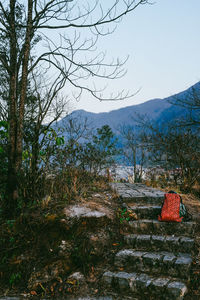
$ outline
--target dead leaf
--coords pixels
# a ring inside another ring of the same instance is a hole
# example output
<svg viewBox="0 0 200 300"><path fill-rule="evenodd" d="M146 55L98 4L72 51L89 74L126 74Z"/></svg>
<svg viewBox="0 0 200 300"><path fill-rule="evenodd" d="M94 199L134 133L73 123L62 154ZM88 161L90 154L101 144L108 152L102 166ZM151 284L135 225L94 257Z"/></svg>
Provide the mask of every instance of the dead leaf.
<svg viewBox="0 0 200 300"><path fill-rule="evenodd" d="M31 291L30 294L33 295L37 295L37 292L35 291Z"/></svg>
<svg viewBox="0 0 200 300"><path fill-rule="evenodd" d="M76 280L67 280L66 282L69 284L74 285L76 284Z"/></svg>
<svg viewBox="0 0 200 300"><path fill-rule="evenodd" d="M49 221L54 221L56 219L56 215L49 215L45 218Z"/></svg>

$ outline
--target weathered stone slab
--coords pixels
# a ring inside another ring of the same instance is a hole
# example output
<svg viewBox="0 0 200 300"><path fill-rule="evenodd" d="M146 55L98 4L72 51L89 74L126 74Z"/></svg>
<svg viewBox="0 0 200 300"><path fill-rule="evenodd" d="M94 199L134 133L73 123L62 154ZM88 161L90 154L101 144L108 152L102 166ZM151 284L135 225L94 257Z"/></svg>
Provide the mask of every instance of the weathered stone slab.
<svg viewBox="0 0 200 300"><path fill-rule="evenodd" d="M177 260L175 262L174 266L180 278L188 278L189 272L191 267L192 259L189 257L182 257L184 256L177 258Z"/></svg>
<svg viewBox="0 0 200 300"><path fill-rule="evenodd" d="M177 257L175 255L171 254L166 254L163 259L163 263L162 272L164 274L170 274L171 276L175 276L177 275L177 271L174 266L174 264L176 260Z"/></svg>
<svg viewBox="0 0 200 300"><path fill-rule="evenodd" d="M109 223L112 218L112 214L110 210L102 206L97 207L99 208L88 207L87 204L81 204L77 205L71 205L66 207L63 211L64 215L63 219L60 220L63 226L69 227L69 223L71 227L72 225L77 223L77 221L85 221L88 225L93 226L100 226L105 223Z"/></svg>
<svg viewBox="0 0 200 300"><path fill-rule="evenodd" d="M170 281L169 278L156 278L158 279L154 279L151 283L151 287L150 285L151 290L151 294L155 295L155 299L157 298L156 296L158 295L158 299L162 294L162 298L165 293L166 293L166 289L167 285L169 282Z"/></svg>
<svg viewBox="0 0 200 300"><path fill-rule="evenodd" d="M134 289L138 292L140 293L145 291L146 293L152 281L152 278L146 274L141 274L137 277L136 278L134 286L132 283L132 289L134 292Z"/></svg>
<svg viewBox="0 0 200 300"><path fill-rule="evenodd" d="M163 263L169 265L174 265L175 259L176 261L176 256L172 254L169 254L165 255L163 259Z"/></svg>
<svg viewBox="0 0 200 300"><path fill-rule="evenodd" d="M137 217L141 219L150 219L157 218L161 211L161 206L153 205L149 206L130 206L130 208L135 214L136 212Z"/></svg>
<svg viewBox="0 0 200 300"><path fill-rule="evenodd" d="M154 248L159 249L157 250L165 249L165 236L156 235L152 235L151 239L153 247Z"/></svg>
<svg viewBox="0 0 200 300"><path fill-rule="evenodd" d="M160 277L156 278L150 275L142 273L137 273L115 272L107 272L103 274L103 283L106 276L112 277L112 280L109 280L110 286L109 286L113 292L116 292L116 288L122 292L121 298L119 294L119 299L125 299L124 295L131 295L139 299L150 299L181 300L187 292L187 287L183 282L179 281L175 281L169 277L169 278L164 277Z"/></svg>
<svg viewBox="0 0 200 300"><path fill-rule="evenodd" d="M129 234L124 237L124 240L126 244L133 248L137 248L138 250L161 251L175 252L190 253L192 250L194 246L194 239L186 237L181 236L177 237L172 236L158 235L136 234Z"/></svg>
<svg viewBox="0 0 200 300"><path fill-rule="evenodd" d="M181 248L180 239L180 237L171 236L167 236L166 239L166 244L169 249L171 249L171 251L176 251L179 245L179 248Z"/></svg>
<svg viewBox="0 0 200 300"><path fill-rule="evenodd" d="M195 230L195 222L185 222L181 223L171 222L161 222L156 220L152 220L142 219L143 220L129 221L129 223L128 223L132 234L133 233L138 233L136 234L143 233L151 233L157 235L161 234L162 235L171 235L176 234L176 236L182 235L183 236L189 236L194 234Z"/></svg>
<svg viewBox="0 0 200 300"><path fill-rule="evenodd" d="M105 286L108 287L114 288L115 290L124 291L128 292L130 288L131 284L131 282L135 282L137 275L136 273L118 272L116 272L114 273L109 271L104 273L102 279Z"/></svg>
<svg viewBox="0 0 200 300"><path fill-rule="evenodd" d="M122 250L116 254L115 261L115 265L118 267L122 267L126 269L134 271L137 270L141 270L142 266L142 258L143 256L146 252L130 250Z"/></svg>
<svg viewBox="0 0 200 300"><path fill-rule="evenodd" d="M182 237L180 240L180 242L182 246L182 252L191 252L192 248L193 250L194 244L194 239L186 237Z"/></svg>
<svg viewBox="0 0 200 300"><path fill-rule="evenodd" d="M135 272L139 271L146 272L150 274L159 274L161 273L167 275L172 275L175 277L186 278L189 276L190 266L191 268L192 259L189 254L185 254L177 253L179 254L174 254L170 252L151 252L137 251L130 249L120 250L116 255L115 260L115 266L122 268L122 267L127 271Z"/></svg>
<svg viewBox="0 0 200 300"><path fill-rule="evenodd" d="M183 299L184 296L187 292L187 288L185 284L181 282L175 281L174 282L170 282L167 287L167 292L166 299L172 300L179 299Z"/></svg>
<svg viewBox="0 0 200 300"><path fill-rule="evenodd" d="M143 202L150 203L161 204L163 199L164 199L164 192L155 189L150 187L148 187L143 184L139 184L121 183L111 183L111 186L119 195L121 197L126 201L129 202L131 201L141 203L145 203Z"/></svg>
<svg viewBox="0 0 200 300"><path fill-rule="evenodd" d="M124 237L124 240L131 249L125 249L118 252L115 258L115 266L128 272L134 272L135 275L132 278L124 272L112 273L112 278L111 283L113 290L116 288L126 294L126 291L130 297L130 290L133 296L139 299L150 299L181 300L187 292L187 286L180 280L175 281L175 278L183 278L185 280L189 278L192 261L190 253L194 246L194 240L191 236L195 233L195 222L183 222L179 223L173 222L159 222L157 218L161 211L161 206L164 196L163 192L146 186L142 184L113 184L113 187L125 202L130 202L129 206L125 203L125 207L129 207L137 216L134 221L127 222L129 226L125 226L124 231L129 234ZM161 274L163 276L155 278Z"/></svg>
<svg viewBox="0 0 200 300"><path fill-rule="evenodd" d="M105 284L109 286L111 286L113 278L113 276L114 276L112 272L108 271L104 273L102 278L104 283Z"/></svg>
<svg viewBox="0 0 200 300"><path fill-rule="evenodd" d="M92 297L78 298L73 298L73 300L114 300L114 298L110 296L107 296L103 297Z"/></svg>
<svg viewBox="0 0 200 300"><path fill-rule="evenodd" d="M130 221L128 222L131 232L134 233L140 233L139 221Z"/></svg>
<svg viewBox="0 0 200 300"><path fill-rule="evenodd" d="M130 289L130 279L135 279L136 275L135 273L128 273L124 272L120 272L116 274L114 278L114 284L116 283L118 287L119 290L122 291L129 289Z"/></svg>
<svg viewBox="0 0 200 300"><path fill-rule="evenodd" d="M153 266L159 265L159 264L161 261L163 257L163 255L162 254L152 253L150 252L146 254L143 257L144 263L148 265Z"/></svg>
<svg viewBox="0 0 200 300"><path fill-rule="evenodd" d="M151 240L151 236L149 235L138 235L137 238L137 247L146 248L146 249L150 246Z"/></svg>
<svg viewBox="0 0 200 300"><path fill-rule="evenodd" d="M132 256L134 251L132 250L123 250L121 251L116 254L115 261L115 265L119 267L121 267L128 263L127 260Z"/></svg>
<svg viewBox="0 0 200 300"><path fill-rule="evenodd" d="M20 300L20 299L23 299L22 297L9 297L8 295L7 297L2 297L2 298L0 298L0 300ZM25 299L25 298L24 299Z"/></svg>
<svg viewBox="0 0 200 300"><path fill-rule="evenodd" d="M65 215L70 217L73 218L79 218L83 217L90 218L92 217L97 218L101 218L106 216L106 214L100 211L96 210L91 210L91 209L84 206L76 205L70 207L66 209L65 210Z"/></svg>
<svg viewBox="0 0 200 300"><path fill-rule="evenodd" d="M134 248L135 246L136 248L137 243L137 239L138 235L136 234L132 234L128 235L125 235L124 238L125 243L130 246Z"/></svg>
<svg viewBox="0 0 200 300"><path fill-rule="evenodd" d="M180 223L172 222L160 222L156 220L153 220L153 228L154 234L158 234L160 233L166 235L174 235L178 236L181 235L186 236L194 234L195 230L195 222L184 222ZM143 221L146 222L146 220Z"/></svg>
<svg viewBox="0 0 200 300"><path fill-rule="evenodd" d="M163 255L149 252L143 256L143 271L148 272L152 274L156 274L160 273L161 266Z"/></svg>

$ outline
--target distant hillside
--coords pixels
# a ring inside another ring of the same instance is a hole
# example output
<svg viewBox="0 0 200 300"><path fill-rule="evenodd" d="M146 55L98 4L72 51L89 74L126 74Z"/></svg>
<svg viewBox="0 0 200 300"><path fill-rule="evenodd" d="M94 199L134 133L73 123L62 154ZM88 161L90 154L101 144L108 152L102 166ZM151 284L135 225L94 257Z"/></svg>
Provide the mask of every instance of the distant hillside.
<svg viewBox="0 0 200 300"><path fill-rule="evenodd" d="M200 89L200 81L188 89L184 91L173 96L168 97L163 99L156 99L150 100L141 104L135 105L130 106L115 110L105 113L93 113L82 110L78 110L71 113L70 117L74 118L83 119L87 118L88 122L92 128L97 128L103 125L108 124L115 132L120 124L127 124L134 125L134 117L136 114L145 115L149 118L159 123L165 122L183 116L186 112L185 108L176 105L172 105L172 102L176 102L178 98L179 99L184 99L190 93L192 88L196 89ZM57 126L63 127L65 122L68 117L66 117L58 122Z"/></svg>

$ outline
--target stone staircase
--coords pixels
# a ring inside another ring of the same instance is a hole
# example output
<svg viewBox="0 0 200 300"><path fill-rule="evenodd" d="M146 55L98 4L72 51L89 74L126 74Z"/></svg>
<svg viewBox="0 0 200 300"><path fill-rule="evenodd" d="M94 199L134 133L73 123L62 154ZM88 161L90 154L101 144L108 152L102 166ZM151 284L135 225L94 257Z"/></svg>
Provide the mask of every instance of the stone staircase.
<svg viewBox="0 0 200 300"><path fill-rule="evenodd" d="M164 193L155 189L149 188L141 184L125 184L117 183L112 185L123 201L123 205L130 209L136 214L138 219L128 222L128 229L124 230L124 247L115 256L113 267L105 272L102 279L107 295L111 296L115 299L151 299L176 300L183 299L187 293L190 279L190 272L192 261L192 255L194 248L194 240L195 222L171 223L156 221L161 209Z"/></svg>

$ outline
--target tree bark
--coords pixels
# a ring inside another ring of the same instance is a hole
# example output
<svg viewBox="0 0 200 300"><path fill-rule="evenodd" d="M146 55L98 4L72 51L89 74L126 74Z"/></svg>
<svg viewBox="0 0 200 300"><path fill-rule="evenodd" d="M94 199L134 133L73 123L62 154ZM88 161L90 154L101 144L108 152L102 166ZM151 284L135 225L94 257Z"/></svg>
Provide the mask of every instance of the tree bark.
<svg viewBox="0 0 200 300"><path fill-rule="evenodd" d="M28 17L27 21L26 34L24 47L24 51L22 69L21 89L20 92L19 112L18 119L18 129L17 140L16 151L17 149L16 166L17 170L20 171L22 163L23 141L24 118L25 104L27 92L28 72L28 65L29 61L31 44L32 30L32 18L33 2L32 0L28 0Z"/></svg>
<svg viewBox="0 0 200 300"><path fill-rule="evenodd" d="M16 0L10 0L10 10L9 21L10 29L9 33L10 45L10 63L9 74L10 78L9 91L9 117L8 115L9 121L9 159L8 172L7 195L7 200L5 204L6 208L6 214L10 214L14 213L14 206L15 206L14 202L18 196L17 187L17 171L15 166L16 164L16 154L17 132L17 49L16 47L17 43L16 34L15 11L15 6Z"/></svg>
<svg viewBox="0 0 200 300"><path fill-rule="evenodd" d="M9 115L9 160L8 173L7 196L7 200L5 204L6 208L6 214L10 216L16 215L15 214L17 206L17 200L19 197L19 179L22 163L23 140L24 115L26 96L27 92L28 72L28 65L30 53L32 32L32 17L33 1L31 0L28 1L28 16L27 21L26 34L24 46L24 51L22 67L22 73L21 84L19 93L20 95L18 104L18 78L17 59L18 55L17 50L16 24L15 15L15 10L16 0L10 0L10 13L9 17L10 27L10 75L9 97L10 102Z"/></svg>

